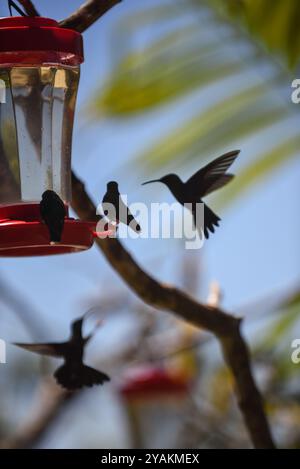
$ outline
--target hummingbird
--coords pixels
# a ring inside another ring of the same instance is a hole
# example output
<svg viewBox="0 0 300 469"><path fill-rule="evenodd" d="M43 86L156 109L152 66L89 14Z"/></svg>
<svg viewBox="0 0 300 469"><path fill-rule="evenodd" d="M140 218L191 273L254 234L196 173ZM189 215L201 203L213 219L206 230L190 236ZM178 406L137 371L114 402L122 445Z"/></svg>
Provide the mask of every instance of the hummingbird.
<svg viewBox="0 0 300 469"><path fill-rule="evenodd" d="M196 207L196 203L203 203L202 198L214 191L224 186L234 178L234 174L225 173L239 154L241 150L235 150L224 154L211 162L199 170L184 183L177 174L169 174L162 177L160 179L144 182L143 185L155 182L160 182L166 185L180 204L190 204L195 226L202 237L202 230L203 230L205 238L209 239L209 232L214 233L216 226L219 226L220 217L213 212L205 203L204 206L204 226L197 226Z"/></svg>
<svg viewBox="0 0 300 469"><path fill-rule="evenodd" d="M138 233L141 231L141 228L128 208L123 201L119 192L118 183L115 181L111 181L107 183L107 191L104 196L102 202L102 206L104 214L112 222L121 223L125 224Z"/></svg>
<svg viewBox="0 0 300 469"><path fill-rule="evenodd" d="M60 198L57 193L51 190L46 190L42 195L42 199L40 203L40 211L41 217L47 226L49 231L51 245L61 241L62 234L64 226L64 221L66 214L66 210L64 202Z"/></svg>
<svg viewBox="0 0 300 469"><path fill-rule="evenodd" d="M93 368L86 366L83 362L84 351L85 347L94 334L95 330L86 337L82 336L82 326L86 315L83 315L82 317L73 321L71 325L71 335L68 341L60 343L39 343L35 344L13 343L17 346L29 351L44 355L56 357L60 357L64 359L64 364L55 371L54 376L59 384L64 388L70 391L74 391L83 387L89 387L102 384L110 379L106 374ZM96 328L100 325L97 323Z"/></svg>

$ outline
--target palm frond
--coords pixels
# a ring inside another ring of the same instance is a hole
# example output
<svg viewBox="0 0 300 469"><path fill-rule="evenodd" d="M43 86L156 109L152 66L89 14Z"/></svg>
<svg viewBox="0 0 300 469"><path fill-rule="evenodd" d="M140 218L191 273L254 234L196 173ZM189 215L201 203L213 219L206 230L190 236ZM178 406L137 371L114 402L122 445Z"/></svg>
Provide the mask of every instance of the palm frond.
<svg viewBox="0 0 300 469"><path fill-rule="evenodd" d="M237 179L224 190L223 204L227 204L286 161L296 156L299 145L296 122L298 111L286 95L287 84L291 83L291 74L282 65L284 61L291 66L296 66L300 56L298 19L294 18L298 2L291 0L284 2L259 0L252 2L246 0L222 2L218 0L210 2L196 0L166 2L151 9L141 10L136 14L140 21L125 19L120 31L129 31L134 35L136 30L150 24L159 25L160 33L141 49L132 46L128 53L117 62L103 89L97 91L92 100L91 110L94 117L127 118L173 104L195 95L195 102L171 130L166 122L166 133L134 158L133 164L145 172L159 172L165 167L198 167L210 157L214 157L232 147L242 147L247 138L257 135L261 138L268 130L286 126L287 120L295 121L294 130L288 138L277 132L272 147L264 148L243 167ZM280 66L266 50L271 51L282 59ZM264 52L257 42L264 45ZM170 8L170 17L165 13ZM202 103L201 92L205 97Z"/></svg>

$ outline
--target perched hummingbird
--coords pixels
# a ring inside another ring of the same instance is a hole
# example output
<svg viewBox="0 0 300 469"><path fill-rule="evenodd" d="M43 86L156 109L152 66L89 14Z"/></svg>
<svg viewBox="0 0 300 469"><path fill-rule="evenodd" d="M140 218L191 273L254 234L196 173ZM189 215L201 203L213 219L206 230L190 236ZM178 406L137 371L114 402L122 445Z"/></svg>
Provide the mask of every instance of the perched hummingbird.
<svg viewBox="0 0 300 469"><path fill-rule="evenodd" d="M97 384L98 385L110 380L106 374L83 364L84 349L86 345L92 337L95 331L84 338L82 334L82 328L85 315L84 316L72 322L71 327L71 335L69 341L61 343L49 343L31 344L15 343L14 345L39 354L57 357L62 357L65 363L55 371L54 375L57 381L60 385L68 390L75 390L86 386L90 387Z"/></svg>
<svg viewBox="0 0 300 469"><path fill-rule="evenodd" d="M119 192L118 185L117 181L110 181L107 185L107 191L103 197L102 204L104 215L108 217L111 222L122 223L127 225L136 232L140 232L141 228L128 208L123 201ZM107 206L106 204L110 204L112 207ZM113 213L111 208L114 208Z"/></svg>
<svg viewBox="0 0 300 469"><path fill-rule="evenodd" d="M203 229L205 238L209 239L209 232L214 233L215 229L214 227L219 225L220 218L204 203L204 226L197 226L196 209L196 203L202 203L202 198L217 189L221 188L233 179L234 175L227 173L226 172L241 151L239 150L233 150L219 157L204 167L199 170L184 183L176 174L169 174L159 179L145 182L143 185L155 182L162 182L167 186L179 203L183 204L191 204L191 213L192 211L195 226L201 235Z"/></svg>
<svg viewBox="0 0 300 469"><path fill-rule="evenodd" d="M40 203L40 211L41 217L49 229L50 239L51 244L61 241L62 234L64 226L64 219L66 215L66 210L64 202L60 198L57 193L51 190L46 190L42 195L42 199Z"/></svg>

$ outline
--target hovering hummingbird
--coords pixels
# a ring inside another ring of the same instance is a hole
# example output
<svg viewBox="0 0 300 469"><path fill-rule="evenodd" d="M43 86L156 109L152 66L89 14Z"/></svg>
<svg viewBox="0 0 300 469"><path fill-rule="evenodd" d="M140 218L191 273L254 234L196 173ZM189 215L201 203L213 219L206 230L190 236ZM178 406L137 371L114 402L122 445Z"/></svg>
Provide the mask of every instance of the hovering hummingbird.
<svg viewBox="0 0 300 469"><path fill-rule="evenodd" d="M128 208L123 201L119 192L118 183L115 181L110 181L107 185L107 191L103 197L102 204L104 215L108 217L111 222L122 223L127 225L137 233L141 231L141 228ZM109 205L111 205L114 210L112 214Z"/></svg>
<svg viewBox="0 0 300 469"><path fill-rule="evenodd" d="M227 173L226 172L241 151L239 150L233 150L219 157L204 167L199 170L184 183L176 174L169 174L159 179L148 181L142 184L143 185L155 182L162 182L167 186L179 203L183 204L190 204L195 226L201 234L203 229L205 238L209 239L209 232L214 233L215 229L214 227L219 225L220 218L204 203L204 226L197 226L196 209L196 203L202 203L202 198L217 189L221 188L233 179L234 175Z"/></svg>
<svg viewBox="0 0 300 469"><path fill-rule="evenodd" d="M49 229L50 239L51 245L61 241L62 234L64 226L64 221L66 214L66 210L64 202L60 198L57 193L51 190L46 190L42 195L42 199L40 203L40 211L41 217Z"/></svg>
<svg viewBox="0 0 300 469"><path fill-rule="evenodd" d="M104 373L90 367L86 366L83 362L84 351L85 347L94 334L95 330L86 337L83 337L82 332L83 321L87 315L84 316L72 322L71 327L71 335L69 341L61 343L41 343L35 344L13 343L17 346L29 351L44 355L56 357L60 357L64 359L64 364L55 371L54 375L57 381L60 385L68 390L75 390L86 386L90 387L97 384L98 385L110 380L110 378ZM96 328L100 325L97 323Z"/></svg>

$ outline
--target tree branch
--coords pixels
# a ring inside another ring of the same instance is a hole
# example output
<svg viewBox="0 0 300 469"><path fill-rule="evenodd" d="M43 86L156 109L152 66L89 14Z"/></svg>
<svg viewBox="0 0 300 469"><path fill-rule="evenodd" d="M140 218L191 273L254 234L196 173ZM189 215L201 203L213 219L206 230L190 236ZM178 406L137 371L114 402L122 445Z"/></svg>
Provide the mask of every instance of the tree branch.
<svg viewBox="0 0 300 469"><path fill-rule="evenodd" d="M87 29L95 22L115 5L121 2L121 0L90 0L85 3L77 10L67 18L60 22L60 26L66 28L73 29L79 32L83 32Z"/></svg>
<svg viewBox="0 0 300 469"><path fill-rule="evenodd" d="M248 349L240 332L240 326L241 320L215 307L199 303L191 297L174 287L160 283L144 271L140 267L117 239L101 239L97 238L95 242L104 254L111 266L116 270L126 283L145 303L162 310L170 311L187 321L214 334L220 342L224 358L231 371L238 403L251 439L255 448L275 448L263 406L262 398L252 375ZM96 208L86 192L83 183L72 173L72 185L73 191L72 206L82 220L96 220Z"/></svg>
<svg viewBox="0 0 300 469"><path fill-rule="evenodd" d="M22 6L24 10L27 14L29 16L40 16L37 10L33 4L31 0L18 0L18 1Z"/></svg>
<svg viewBox="0 0 300 469"><path fill-rule="evenodd" d="M76 393L67 392L58 387L53 381L46 377L40 384L37 393L37 398L33 400L35 402L30 413L29 411L30 419L17 429L13 435L3 439L0 442L0 449L19 449L30 448L38 443L48 430L50 425L55 421L64 409L66 404L72 400L76 395Z"/></svg>
<svg viewBox="0 0 300 469"><path fill-rule="evenodd" d="M231 371L238 403L251 439L255 448L275 448L272 437L263 407L262 398L258 390L251 371L249 352L240 332L240 320L216 307L200 304L188 295L173 287L160 283L143 271L117 239L108 239L96 239L97 244L111 265L119 274L130 288L146 303L156 308L169 311L201 328L205 329L213 333L220 342L224 358ZM121 0L89 0L68 18L59 23L62 27L75 29L80 32L84 31L107 11ZM96 219L96 208L86 192L83 183L72 173L73 197L72 206L81 219L91 220ZM29 15L29 1L19 0Z"/></svg>
<svg viewBox="0 0 300 469"><path fill-rule="evenodd" d="M79 32L83 32L91 26L95 22L113 7L123 0L88 0L80 7L66 19L60 21L59 25L64 28L73 29ZM17 0L21 5L28 16L40 16L38 12L33 4L30 0Z"/></svg>

